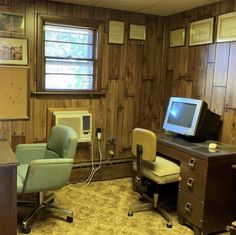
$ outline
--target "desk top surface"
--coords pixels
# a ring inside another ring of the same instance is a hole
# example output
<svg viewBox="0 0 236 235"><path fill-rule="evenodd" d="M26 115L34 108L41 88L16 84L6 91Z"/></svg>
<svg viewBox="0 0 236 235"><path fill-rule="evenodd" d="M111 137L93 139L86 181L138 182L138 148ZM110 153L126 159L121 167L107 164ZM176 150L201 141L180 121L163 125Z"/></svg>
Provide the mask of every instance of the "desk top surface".
<svg viewBox="0 0 236 235"><path fill-rule="evenodd" d="M18 160L17 160L15 155L8 142L4 140L0 140L0 166L7 165L18 165Z"/></svg>
<svg viewBox="0 0 236 235"><path fill-rule="evenodd" d="M167 135L164 133L158 133L157 136L158 140L157 141L163 144L169 145L173 148L175 148L191 154L196 155L196 154L202 156L209 158L225 155L236 155L236 146L231 145L216 141L208 141L195 143L187 141L178 136L173 136ZM216 143L218 148L214 149L209 149L209 144L212 143Z"/></svg>

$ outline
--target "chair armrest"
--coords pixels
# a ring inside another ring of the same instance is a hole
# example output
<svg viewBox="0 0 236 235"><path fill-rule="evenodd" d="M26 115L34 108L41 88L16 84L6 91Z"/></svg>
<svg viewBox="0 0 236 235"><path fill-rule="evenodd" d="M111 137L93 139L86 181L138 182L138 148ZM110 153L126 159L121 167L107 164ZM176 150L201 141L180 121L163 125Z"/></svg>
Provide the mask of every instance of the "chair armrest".
<svg viewBox="0 0 236 235"><path fill-rule="evenodd" d="M33 160L38 159L42 159L44 156L47 144L45 143L39 143L35 144L18 144L16 147L15 153L16 157L20 163L21 164L28 164Z"/></svg>
<svg viewBox="0 0 236 235"><path fill-rule="evenodd" d="M24 192L41 192L54 190L62 187L66 185L69 179L71 172L71 171L73 164L73 159L69 158L58 158L56 159L44 159L36 160L32 161L30 165L29 166L25 181L24 188Z"/></svg>

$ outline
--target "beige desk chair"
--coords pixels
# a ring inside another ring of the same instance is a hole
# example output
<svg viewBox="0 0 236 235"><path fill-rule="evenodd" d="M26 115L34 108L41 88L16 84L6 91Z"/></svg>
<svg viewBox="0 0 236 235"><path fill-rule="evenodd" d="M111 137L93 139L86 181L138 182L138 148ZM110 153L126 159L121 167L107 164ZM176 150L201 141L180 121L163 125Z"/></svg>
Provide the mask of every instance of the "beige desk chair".
<svg viewBox="0 0 236 235"><path fill-rule="evenodd" d="M69 179L73 163L73 160L78 140L76 132L72 128L58 125L53 127L50 137L47 144L19 144L16 148L15 154L20 163L17 170L17 193L38 193L38 202L22 202L20 203L36 204L35 209L25 218L21 224L22 233L30 233L30 228L28 225L33 216L41 209L46 207L47 208L52 209L57 212L65 214L67 217L67 222L73 222L73 213L68 210L54 206L53 202L56 195L52 194L44 200L43 196L43 192L58 189L66 185Z"/></svg>
<svg viewBox="0 0 236 235"><path fill-rule="evenodd" d="M143 179L147 179L149 181L154 182L156 186L160 185L165 184L176 182L180 180L180 168L177 164L162 157L156 155L156 149L157 139L155 134L151 131L144 129L138 128L133 129L132 144L132 153L136 159L135 160L133 166L134 171L137 174L134 180L134 187L137 191L141 193L141 199L146 199L149 201L148 203L132 205L128 213L129 216L132 216L134 212L144 211L146 210L157 209L160 213L167 221L167 227L172 228L172 220L168 212L158 205L158 186L152 196L151 198L150 195L147 195L147 188L144 183Z"/></svg>

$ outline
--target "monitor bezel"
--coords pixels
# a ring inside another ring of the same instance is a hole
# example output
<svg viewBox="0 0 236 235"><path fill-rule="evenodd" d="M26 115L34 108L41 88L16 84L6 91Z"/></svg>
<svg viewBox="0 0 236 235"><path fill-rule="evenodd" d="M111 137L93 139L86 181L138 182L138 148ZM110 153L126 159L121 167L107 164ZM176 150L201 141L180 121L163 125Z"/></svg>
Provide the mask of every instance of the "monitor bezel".
<svg viewBox="0 0 236 235"><path fill-rule="evenodd" d="M197 128L201 114L202 107L203 105L203 101L201 100L193 99L189 98L177 97L171 97L169 101L169 102L163 126L163 130L164 129L167 131L171 132L188 136L193 136L196 134ZM192 104L197 105L193 116L192 123L190 128L173 124L169 123L168 124L168 120L170 112L172 105L174 102Z"/></svg>

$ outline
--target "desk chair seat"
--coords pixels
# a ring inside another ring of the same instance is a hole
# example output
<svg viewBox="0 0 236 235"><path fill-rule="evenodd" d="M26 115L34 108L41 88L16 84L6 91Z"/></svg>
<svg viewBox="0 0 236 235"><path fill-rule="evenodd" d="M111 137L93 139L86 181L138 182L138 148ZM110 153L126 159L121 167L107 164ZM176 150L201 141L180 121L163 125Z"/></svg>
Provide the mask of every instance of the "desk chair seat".
<svg viewBox="0 0 236 235"><path fill-rule="evenodd" d="M175 163L162 157L158 156L157 155L154 162L143 161L142 164L141 174L145 177L161 185L162 184L172 183L178 181L179 181L180 177L179 172L180 174L180 167ZM135 161L133 163L133 170L137 172L137 165Z"/></svg>
<svg viewBox="0 0 236 235"><path fill-rule="evenodd" d="M156 155L156 146L157 142L156 135L151 131L139 128L135 128L133 131L132 146L132 153L135 158L133 165L134 174L135 174L133 181L134 182L134 186L141 194L141 199L146 198L149 202L141 205L139 204L135 204L131 206L128 215L132 216L134 212L137 212L154 209L154 208L158 210L163 217L167 220L167 227L172 227L172 220L168 212L163 209L158 203L158 185L168 184L180 181L180 167L175 163L162 157ZM148 180L144 181L149 184L149 180L157 186L154 190L152 198L149 193L147 195L148 187L143 180L144 178Z"/></svg>
<svg viewBox="0 0 236 235"><path fill-rule="evenodd" d="M73 222L73 215L72 211L57 207L51 203L54 201L55 194L50 194L45 200L44 196L44 192L55 190L60 188L66 185L69 179L73 164L73 160L78 140L77 134L72 128L58 125L52 128L51 135L47 144L21 144L17 145L15 153L18 160L19 160L20 164L17 169L17 193L38 193L38 198L37 202L17 202L19 203L36 205L32 212L22 221L21 228L25 234L30 232L29 223L32 218L40 209L45 208L53 209L54 211L65 214L67 217L67 222Z"/></svg>

